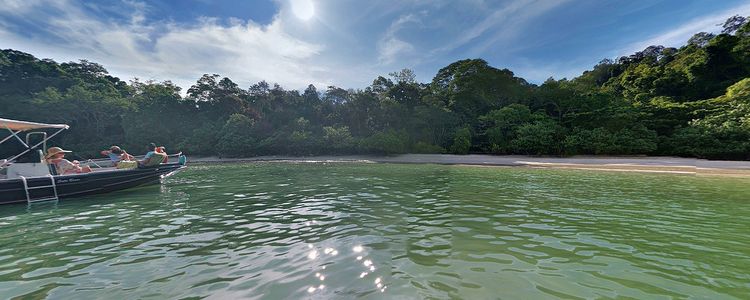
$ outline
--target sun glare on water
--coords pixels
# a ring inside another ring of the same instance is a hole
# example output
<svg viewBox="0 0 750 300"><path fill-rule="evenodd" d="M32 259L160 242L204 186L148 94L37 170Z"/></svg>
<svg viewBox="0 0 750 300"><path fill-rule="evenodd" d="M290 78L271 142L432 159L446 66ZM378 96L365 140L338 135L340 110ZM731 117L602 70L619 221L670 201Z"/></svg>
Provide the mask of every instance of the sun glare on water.
<svg viewBox="0 0 750 300"><path fill-rule="evenodd" d="M305 21L309 20L313 17L315 12L314 7L312 0L291 0L291 5L292 11L296 17L300 19Z"/></svg>

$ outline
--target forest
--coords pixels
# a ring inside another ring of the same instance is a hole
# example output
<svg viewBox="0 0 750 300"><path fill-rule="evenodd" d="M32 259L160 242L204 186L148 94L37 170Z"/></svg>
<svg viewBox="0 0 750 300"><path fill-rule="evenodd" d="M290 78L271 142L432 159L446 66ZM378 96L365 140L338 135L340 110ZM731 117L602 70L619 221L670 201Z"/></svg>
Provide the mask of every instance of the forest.
<svg viewBox="0 0 750 300"><path fill-rule="evenodd" d="M60 63L12 49L0 50L0 118L69 124L71 129L53 140L52 144L76 151L81 158L97 156L98 151L116 144L135 154L145 153L145 144L152 142L165 146L170 153L179 151L195 156L245 157L264 155L282 155L440 153L466 154L471 153L565 156L576 155L663 155L719 159L750 159L750 25L747 17L735 16L724 22L721 33L698 32L680 48L652 46L628 56L604 60L574 79L549 79L540 85L532 84L507 69L495 68L482 59L467 59L454 62L439 70L430 83L417 82L413 71L406 69L375 78L370 86L359 89L343 89L332 85L323 89L310 85L303 91L290 90L262 81L243 88L229 78L206 73L184 93L170 81L158 82L134 80L127 82L110 75L102 65L86 61ZM10 150L5 143L0 151L6 158Z"/></svg>

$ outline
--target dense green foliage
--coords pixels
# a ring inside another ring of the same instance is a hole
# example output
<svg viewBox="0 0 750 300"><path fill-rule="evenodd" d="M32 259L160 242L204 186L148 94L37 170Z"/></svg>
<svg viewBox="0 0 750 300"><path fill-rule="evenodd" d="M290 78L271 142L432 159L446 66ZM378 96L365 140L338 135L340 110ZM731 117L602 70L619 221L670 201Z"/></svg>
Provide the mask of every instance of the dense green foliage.
<svg viewBox="0 0 750 300"><path fill-rule="evenodd" d="M509 70L494 68L481 59L459 60L441 69L430 83L417 83L413 72L407 69L375 79L371 85L360 90L346 90L332 86L320 93L313 84L301 92L261 82L244 89L228 78L205 74L182 96L179 88L170 82L125 82L109 75L102 66L87 61L60 63L12 50L0 50L0 117L15 119L71 124L71 131L55 140L55 144L74 149L82 155L91 155L112 144L118 144L135 153L142 152L143 145L152 141L167 147L170 152L181 151L195 155L244 156L279 154L302 155L368 153L376 154L419 153L481 153L547 155L599 154L622 155L672 155L727 159L748 159L750 150L750 26L746 18L737 16L727 21L721 34L698 33L679 49L654 46L615 61L604 60L575 79L549 80L540 85L530 84Z"/></svg>

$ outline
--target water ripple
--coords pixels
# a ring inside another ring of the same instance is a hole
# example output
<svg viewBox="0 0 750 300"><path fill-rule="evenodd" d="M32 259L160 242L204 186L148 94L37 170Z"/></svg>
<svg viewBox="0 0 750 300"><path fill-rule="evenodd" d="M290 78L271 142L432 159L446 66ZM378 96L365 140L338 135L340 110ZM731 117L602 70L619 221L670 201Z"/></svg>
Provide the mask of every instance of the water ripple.
<svg viewBox="0 0 750 300"><path fill-rule="evenodd" d="M6 206L0 214L0 294L6 298L175 298L192 297L269 299L292 298L522 298L680 298L741 299L750 293L750 251L746 244L750 237L750 193L747 180L687 176L501 168L484 168L420 165L340 164L326 162L308 163L285 162L203 166L194 166L160 186L33 207Z"/></svg>

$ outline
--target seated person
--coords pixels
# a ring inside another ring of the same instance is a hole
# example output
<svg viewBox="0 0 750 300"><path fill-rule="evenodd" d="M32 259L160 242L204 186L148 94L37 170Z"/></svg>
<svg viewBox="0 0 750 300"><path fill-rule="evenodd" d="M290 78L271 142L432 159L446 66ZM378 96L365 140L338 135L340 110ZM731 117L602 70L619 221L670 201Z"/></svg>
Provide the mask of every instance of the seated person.
<svg viewBox="0 0 750 300"><path fill-rule="evenodd" d="M168 156L166 152L166 150L164 146L158 146L160 147L156 147L155 152L157 153L161 153L166 155L163 160L162 163L167 163L168 161Z"/></svg>
<svg viewBox="0 0 750 300"><path fill-rule="evenodd" d="M108 150L104 150L100 152L103 155L108 156L115 166L119 166L117 165L122 161L129 161L134 160L134 157L126 152L127 151L122 150L119 146L114 145Z"/></svg>
<svg viewBox="0 0 750 300"><path fill-rule="evenodd" d="M157 147L154 143L150 143L148 146L149 153L148 151L143 160L138 162L139 167L149 167L158 165L165 161L167 155L162 152L156 152Z"/></svg>
<svg viewBox="0 0 750 300"><path fill-rule="evenodd" d="M54 165L59 175L75 174L80 173L87 173L92 171L89 166L80 166L80 163L75 159L72 163L66 159L64 159L65 153L70 153L71 151L64 150L59 147L52 147L47 150L47 154L45 158L49 164Z"/></svg>

